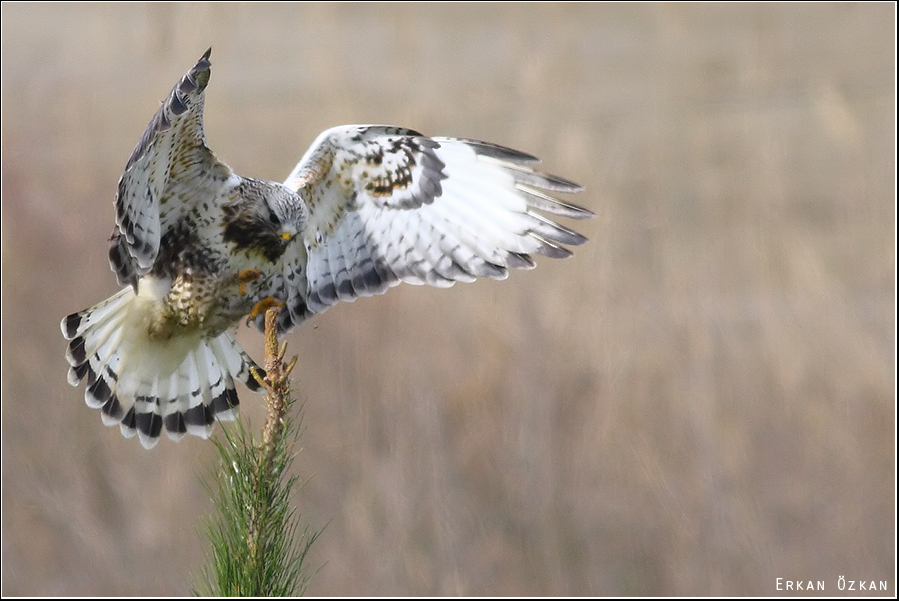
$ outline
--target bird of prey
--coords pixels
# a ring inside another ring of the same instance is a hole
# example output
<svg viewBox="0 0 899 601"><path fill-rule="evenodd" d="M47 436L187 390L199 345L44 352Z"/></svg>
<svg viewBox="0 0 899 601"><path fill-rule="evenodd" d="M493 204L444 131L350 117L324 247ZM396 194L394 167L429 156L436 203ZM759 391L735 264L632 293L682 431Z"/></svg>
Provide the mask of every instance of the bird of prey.
<svg viewBox="0 0 899 601"><path fill-rule="evenodd" d="M575 193L583 188L568 180L532 170L536 157L494 144L467 139L428 137L408 128L376 125L345 125L326 130L315 141L283 183L238 176L208 148L203 123L205 91L211 76L210 48L179 81L157 111L132 154L117 187L115 224L108 257L122 290L100 304L65 317L60 325L67 340L68 380L74 387L86 379L85 403L100 410L105 425L119 424L124 437L138 436L144 447L153 448L163 431L175 441L187 434L208 438L216 420L234 420L239 405L234 380L259 389L249 369L257 366L235 340L234 327L245 316L262 330L266 307L282 306L277 323L281 334L340 301L381 294L400 282L446 287L481 277L505 279L509 268L533 268L532 252L559 259L572 253L563 245L580 245L587 239L534 211L580 220L594 213L550 196L548 192Z"/></svg>

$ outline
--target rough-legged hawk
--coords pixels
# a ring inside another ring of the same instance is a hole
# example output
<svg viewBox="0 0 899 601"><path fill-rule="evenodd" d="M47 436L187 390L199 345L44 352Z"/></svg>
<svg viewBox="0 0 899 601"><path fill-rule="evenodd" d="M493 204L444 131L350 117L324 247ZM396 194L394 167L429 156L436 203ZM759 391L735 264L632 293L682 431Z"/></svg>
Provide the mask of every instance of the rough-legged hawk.
<svg viewBox="0 0 899 601"><path fill-rule="evenodd" d="M115 227L110 243L109 259L122 290L97 306L65 317L60 327L68 341L69 382L74 386L86 378L86 404L101 410L104 424L119 424L126 438L138 434L143 447L155 446L163 429L170 438L179 439L186 433L208 438L216 420L233 420L239 407L233 380L258 388L248 368L256 365L237 343L231 328L247 315L261 328L265 306L283 305L277 325L282 333L340 301L378 294L401 282L445 287L483 277L505 279L508 268L534 268L531 252L557 258L572 254L562 245L580 245L587 239L533 211L577 219L591 217L591 211L551 198L546 191L572 193L583 189L570 181L531 170L535 157L493 144L466 139L430 138L405 128L370 125L348 125L327 130L318 137L283 184L238 176L207 147L203 124L204 94L212 70L209 50L172 90L153 118L127 164L118 186Z"/></svg>

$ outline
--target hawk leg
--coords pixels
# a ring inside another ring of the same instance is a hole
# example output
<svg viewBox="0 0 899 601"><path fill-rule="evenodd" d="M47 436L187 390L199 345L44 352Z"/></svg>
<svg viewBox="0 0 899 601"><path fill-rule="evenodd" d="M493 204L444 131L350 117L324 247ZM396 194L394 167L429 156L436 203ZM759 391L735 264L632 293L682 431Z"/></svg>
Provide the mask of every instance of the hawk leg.
<svg viewBox="0 0 899 601"><path fill-rule="evenodd" d="M257 269L247 269L239 273L237 279L239 292L241 296L246 295L246 285L251 282L259 278L261 274Z"/></svg>
<svg viewBox="0 0 899 601"><path fill-rule="evenodd" d="M248 322L253 320L258 316L266 312L270 308L277 306L283 308L286 304L272 297L267 297L257 302L248 316L247 320Z"/></svg>

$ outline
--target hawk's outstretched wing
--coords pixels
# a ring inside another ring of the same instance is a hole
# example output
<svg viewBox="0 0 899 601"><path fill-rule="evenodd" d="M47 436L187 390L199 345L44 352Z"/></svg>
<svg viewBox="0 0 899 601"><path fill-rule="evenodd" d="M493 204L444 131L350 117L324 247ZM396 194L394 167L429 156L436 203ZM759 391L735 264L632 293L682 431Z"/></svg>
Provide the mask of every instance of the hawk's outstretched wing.
<svg viewBox="0 0 899 601"><path fill-rule="evenodd" d="M116 226L112 234L109 256L120 285L135 285L140 277L150 272L159 252L161 240L169 229L194 202L214 195L231 175L230 168L218 161L207 147L203 124L204 92L210 77L210 48L179 81L157 111L132 154L120 179L116 199Z"/></svg>
<svg viewBox="0 0 899 601"><path fill-rule="evenodd" d="M85 402L102 412L104 424L119 424L124 436L138 435L144 447L154 447L163 430L176 441L188 433L208 438L215 421L235 418L238 405L235 380L254 388L253 361L239 346L230 327L249 312L262 328L264 308L273 303L286 305L277 318L282 331L338 302L381 293L400 282L446 286L483 277L505 279L509 268L533 268L532 252L560 258L572 254L564 246L582 244L586 238L542 216L539 212L576 219L592 216L592 212L550 197L549 192L573 193L582 190L576 183L532 170L535 157L503 147L471 140L425 137L412 130L382 126L343 126L323 132L283 184L237 176L207 148L203 124L204 96L211 70L209 50L177 84L152 119L127 164L116 197L116 223L108 256L123 290L101 303L63 318L61 328L68 343L69 383L85 382Z"/></svg>
<svg viewBox="0 0 899 601"><path fill-rule="evenodd" d="M533 268L532 252L558 258L572 254L563 245L580 245L587 239L533 211L577 219L593 216L591 211L551 198L546 192L576 193L583 187L562 178L533 171L528 165L538 162L535 157L500 146L472 140L425 137L415 131L396 127L359 125L334 128L321 134L284 183L299 194L309 206L309 221L302 235L303 247L296 246L285 255L287 309L279 317L283 331L340 301L378 294L401 282L448 287L458 281L469 282L478 277L505 279L508 268ZM305 258L305 277L296 278L301 269Z"/></svg>

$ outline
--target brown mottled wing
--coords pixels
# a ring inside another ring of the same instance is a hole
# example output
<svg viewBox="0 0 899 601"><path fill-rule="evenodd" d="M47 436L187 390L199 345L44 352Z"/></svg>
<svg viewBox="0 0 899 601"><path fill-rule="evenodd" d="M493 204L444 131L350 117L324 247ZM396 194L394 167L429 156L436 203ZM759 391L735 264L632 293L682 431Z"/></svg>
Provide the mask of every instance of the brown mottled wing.
<svg viewBox="0 0 899 601"><path fill-rule="evenodd" d="M206 145L203 124L204 94L211 73L210 48L179 81L157 111L129 159L119 183L116 201L116 226L112 235L109 254L111 265L121 285L136 285L137 280L151 270L159 252L161 240L170 227L175 224L191 202L204 198L204 188L214 189L231 175L230 168L217 161Z"/></svg>
<svg viewBox="0 0 899 601"><path fill-rule="evenodd" d="M297 260L305 259L305 279L288 292L287 311L280 316L283 330L340 301L378 294L401 282L448 287L458 281L469 282L480 276L504 280L510 268L533 268L530 252L562 258L572 254L563 245L579 245L586 241L585 237L546 218L533 210L576 219L593 216L591 211L551 198L546 191L572 193L583 188L565 179L536 172L527 165L538 161L532 156L492 144L470 140L425 137L414 131L395 127L359 125L335 128L322 133L284 183L308 202L309 221L303 235L305 253L297 253Z"/></svg>

